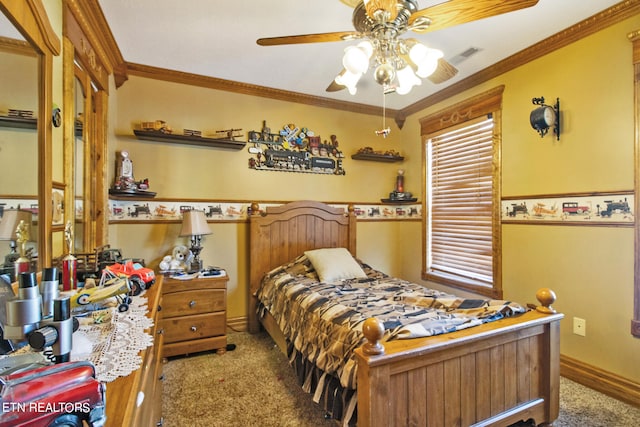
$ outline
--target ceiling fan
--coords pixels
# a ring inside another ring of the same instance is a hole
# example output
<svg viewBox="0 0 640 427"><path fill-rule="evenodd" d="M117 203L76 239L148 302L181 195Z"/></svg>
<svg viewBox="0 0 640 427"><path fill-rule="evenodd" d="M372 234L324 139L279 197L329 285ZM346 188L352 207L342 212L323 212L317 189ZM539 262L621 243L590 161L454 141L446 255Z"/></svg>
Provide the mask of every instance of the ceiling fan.
<svg viewBox="0 0 640 427"><path fill-rule="evenodd" d="M353 40L362 40L357 46L346 47L343 62L344 68L327 88L328 92L338 91L346 88L354 95L356 91L356 84L372 63L375 68L374 75L375 80L384 87L384 93L395 92L402 94L407 93L415 85L419 85L421 81L417 76L427 78L434 83L441 83L455 76L458 71L455 67L444 59L441 51L427 47L414 38L400 38L408 31L426 33L469 22L534 6L539 0L450 0L419 10L417 0L339 0L343 3L354 8L352 20L355 31L348 31L261 38L256 41L260 46L268 46Z"/></svg>

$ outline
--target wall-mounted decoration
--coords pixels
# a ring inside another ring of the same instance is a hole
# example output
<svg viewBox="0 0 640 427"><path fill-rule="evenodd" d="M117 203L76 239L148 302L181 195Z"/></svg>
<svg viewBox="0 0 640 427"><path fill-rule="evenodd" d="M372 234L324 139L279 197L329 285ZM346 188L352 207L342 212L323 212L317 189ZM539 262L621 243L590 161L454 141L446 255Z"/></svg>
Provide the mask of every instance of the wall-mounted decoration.
<svg viewBox="0 0 640 427"><path fill-rule="evenodd" d="M124 150L119 152L116 161L116 177L113 186L109 189L109 193L114 195L127 196L155 197L156 193L149 190L149 182L146 178L140 181L135 181L133 171L133 163L129 156L128 152Z"/></svg>
<svg viewBox="0 0 640 427"><path fill-rule="evenodd" d="M0 196L0 218L4 209L19 209L26 210L30 211L33 215L33 220L37 222L37 216L39 212L38 205L38 200L35 198L31 199L25 198L18 198L20 199L4 197Z"/></svg>
<svg viewBox="0 0 640 427"><path fill-rule="evenodd" d="M405 191L404 186L404 175L405 171L403 169L399 169L396 178L395 187L393 191L389 193L389 198L384 198L380 200L384 203L397 204L415 203L418 199L413 197L412 193Z"/></svg>
<svg viewBox="0 0 640 427"><path fill-rule="evenodd" d="M204 211L206 218L212 220L225 220L234 221L246 219L246 213L248 205L235 203L223 203L168 201L124 200L109 200L109 221L123 221L174 220L181 220L183 212L191 210L199 210Z"/></svg>
<svg viewBox="0 0 640 427"><path fill-rule="evenodd" d="M611 225L624 225L631 226L635 223L634 202L634 191L624 191L626 192L585 193L503 198L501 203L502 211L502 223L556 224Z"/></svg>
<svg viewBox="0 0 640 427"><path fill-rule="evenodd" d="M338 148L339 144L336 135L331 135L330 141L323 140L312 131L304 127L299 127L294 124L287 124L277 133L272 133L264 120L262 131L249 131L249 142L254 144L248 151L253 155L249 160L249 167L256 170L265 170L323 174L344 175L345 171L342 164L343 154Z"/></svg>
<svg viewBox="0 0 640 427"><path fill-rule="evenodd" d="M405 160L396 150L377 151L370 147L364 147L358 150L359 151L350 157L355 160L363 160L383 162L399 162Z"/></svg>
<svg viewBox="0 0 640 427"><path fill-rule="evenodd" d="M177 221L182 220L182 215L186 210L203 210L208 221L223 222L227 221L232 222L244 221L248 219L251 203L245 202L223 201L201 201L197 202L176 200L150 201L142 199L138 200L109 200L109 221L114 223L121 222ZM354 213L359 220L421 220L422 210L421 204L383 204L359 204L354 207ZM260 209L279 204L269 203L260 203ZM348 204L331 204L335 207L347 209Z"/></svg>
<svg viewBox="0 0 640 427"><path fill-rule="evenodd" d="M174 134L172 128L164 120L154 120L156 121L141 122L138 129L134 129L134 133L137 138L141 140L145 140L206 147L236 150L243 148L247 143L243 141L237 141L236 138L241 136L239 132L242 129L232 129L215 131L211 137L204 137L202 130L187 129L183 129L183 134Z"/></svg>
<svg viewBox="0 0 640 427"><path fill-rule="evenodd" d="M558 141L560 138L560 104L559 97L553 106L545 104L545 100L544 97L533 98L532 103L539 106L530 113L530 123L533 129L537 131L541 137L545 136L550 128L553 128L553 132Z"/></svg>
<svg viewBox="0 0 640 427"><path fill-rule="evenodd" d="M60 184L54 183L52 190L52 226L60 226L64 224L64 184Z"/></svg>

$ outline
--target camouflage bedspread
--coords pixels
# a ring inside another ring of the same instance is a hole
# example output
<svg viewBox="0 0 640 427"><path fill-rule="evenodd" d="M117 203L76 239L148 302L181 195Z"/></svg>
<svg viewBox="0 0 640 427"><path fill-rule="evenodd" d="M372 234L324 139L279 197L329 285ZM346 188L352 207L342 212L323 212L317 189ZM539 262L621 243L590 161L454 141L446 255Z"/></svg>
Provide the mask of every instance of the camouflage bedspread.
<svg viewBox="0 0 640 427"><path fill-rule="evenodd" d="M323 371L339 378L342 386L355 389L356 381L355 362L352 351L363 343L364 339L361 332L362 322L373 315L385 323L385 340L414 338L447 333L525 312L525 307L507 301L461 298L399 279L390 277L361 263L368 278L342 281L337 283L321 283L307 257L302 255L290 263L273 270L266 275L258 292L262 310L267 310L273 315L284 335L299 353Z"/></svg>

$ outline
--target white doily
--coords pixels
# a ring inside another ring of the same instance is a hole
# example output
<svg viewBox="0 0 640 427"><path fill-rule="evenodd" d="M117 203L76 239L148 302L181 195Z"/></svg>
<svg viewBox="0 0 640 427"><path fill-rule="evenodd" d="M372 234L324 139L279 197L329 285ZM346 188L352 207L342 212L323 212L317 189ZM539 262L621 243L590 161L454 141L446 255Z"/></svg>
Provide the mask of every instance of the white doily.
<svg viewBox="0 0 640 427"><path fill-rule="evenodd" d="M126 376L140 367L142 360L138 353L153 344L153 337L145 331L153 326L153 321L147 315L147 299L142 296L134 296L128 310L122 313L113 308L111 321L103 324L81 325L73 335L74 342L84 340L91 342L91 352L79 353L72 351L71 360L89 360L95 365L97 380L104 382L110 382L121 376Z"/></svg>

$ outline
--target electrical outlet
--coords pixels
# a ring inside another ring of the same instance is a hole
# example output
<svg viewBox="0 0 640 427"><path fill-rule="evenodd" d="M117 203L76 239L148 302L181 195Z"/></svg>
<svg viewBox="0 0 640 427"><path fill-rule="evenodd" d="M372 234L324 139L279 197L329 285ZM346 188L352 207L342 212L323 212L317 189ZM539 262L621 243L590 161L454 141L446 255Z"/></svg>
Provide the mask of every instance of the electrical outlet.
<svg viewBox="0 0 640 427"><path fill-rule="evenodd" d="M574 317L573 320L573 333L582 336L586 336L586 320L581 318Z"/></svg>

